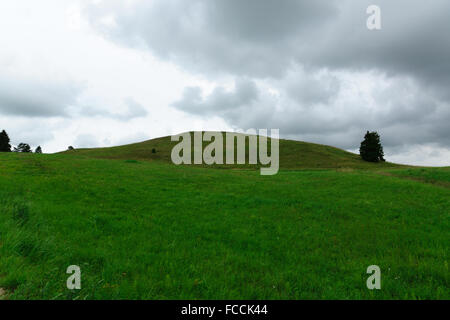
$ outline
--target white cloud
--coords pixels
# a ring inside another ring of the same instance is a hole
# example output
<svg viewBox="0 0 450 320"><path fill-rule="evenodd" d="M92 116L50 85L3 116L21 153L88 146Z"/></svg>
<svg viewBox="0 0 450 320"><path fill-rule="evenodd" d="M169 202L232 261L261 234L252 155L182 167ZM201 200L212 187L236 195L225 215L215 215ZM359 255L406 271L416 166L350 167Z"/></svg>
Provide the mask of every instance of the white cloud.
<svg viewBox="0 0 450 320"><path fill-rule="evenodd" d="M176 66L160 61L149 54L117 46L102 37L89 26L81 10L88 1L78 0L51 0L33 1L19 0L14 2L0 1L0 38L3 44L0 53L0 128L7 130L14 141L41 144L46 152L54 152L65 150L67 146L74 143L74 137L85 135L95 136L99 146L113 145L134 132L142 132L144 137L152 138L190 129L190 123L198 127L208 124L226 129L222 120L197 120L193 117L188 117L168 106L182 94L184 86L197 85L206 88L210 86L209 82L181 71ZM39 122L39 130L31 130ZM1 104L8 97L8 103Z"/></svg>

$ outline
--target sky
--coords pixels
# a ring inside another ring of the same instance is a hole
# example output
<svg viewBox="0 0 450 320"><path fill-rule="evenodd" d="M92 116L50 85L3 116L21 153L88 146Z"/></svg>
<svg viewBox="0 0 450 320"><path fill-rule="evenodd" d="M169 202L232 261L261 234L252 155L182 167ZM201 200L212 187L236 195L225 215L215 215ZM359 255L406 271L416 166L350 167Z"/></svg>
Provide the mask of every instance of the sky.
<svg viewBox="0 0 450 320"><path fill-rule="evenodd" d="M220 0L16 0L0 2L0 128L7 131L14 145L24 141L34 148L40 145L46 153L62 151L69 147L103 147L126 144L193 130L280 129L280 137L330 145L357 152L366 130L380 133L387 161L417 165L450 166L450 0L436 0L429 2L414 0L314 0ZM381 11L381 30L369 30L365 24L369 16L365 11L369 5L377 5Z"/></svg>

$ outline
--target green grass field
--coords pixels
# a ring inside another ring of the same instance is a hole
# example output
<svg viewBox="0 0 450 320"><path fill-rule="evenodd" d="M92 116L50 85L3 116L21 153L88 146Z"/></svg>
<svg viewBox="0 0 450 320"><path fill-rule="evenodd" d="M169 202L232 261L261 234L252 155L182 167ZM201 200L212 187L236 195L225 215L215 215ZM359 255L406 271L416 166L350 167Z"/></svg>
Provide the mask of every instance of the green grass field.
<svg viewBox="0 0 450 320"><path fill-rule="evenodd" d="M332 147L282 140L280 144L280 172L274 176L262 176L253 168L229 170L199 166L175 166L168 161L172 144L165 137L143 143L107 149L87 149L52 155L22 154L0 154L0 286L4 299L450 299L448 266L450 195L450 169L403 167L388 163L374 164L362 162L358 156ZM82 271L82 289L74 291L66 289L66 267L79 264ZM366 269L370 264L381 267L382 290L366 289Z"/></svg>

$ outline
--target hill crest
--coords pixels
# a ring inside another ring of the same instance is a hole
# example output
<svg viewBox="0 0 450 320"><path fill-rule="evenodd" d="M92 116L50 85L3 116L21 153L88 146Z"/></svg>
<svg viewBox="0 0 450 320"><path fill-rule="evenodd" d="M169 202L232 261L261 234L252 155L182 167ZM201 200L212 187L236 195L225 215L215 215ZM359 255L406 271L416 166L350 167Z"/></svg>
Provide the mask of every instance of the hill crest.
<svg viewBox="0 0 450 320"><path fill-rule="evenodd" d="M292 170L299 169L372 169L392 167L399 167L400 165L387 162L383 163L371 163L361 160L359 155L331 146L293 140L279 139L280 169L288 169ZM171 136L166 136L141 142L112 147L98 148L88 148L76 149L72 151L66 151L63 153L85 156L95 158L112 159L135 160L160 161L172 163L171 154L173 147L179 143L176 141L171 141ZM228 168L258 168L262 166L258 165L240 164L228 165L214 165L211 167ZM246 163L248 163L248 134L236 134L246 136ZM212 142L203 141L203 149ZM193 131L191 131L191 142L193 146ZM226 132L222 132L224 144L225 142L225 136ZM269 136L268 144L272 143ZM226 155L225 146L224 148L224 158ZM196 166L208 166L204 164Z"/></svg>

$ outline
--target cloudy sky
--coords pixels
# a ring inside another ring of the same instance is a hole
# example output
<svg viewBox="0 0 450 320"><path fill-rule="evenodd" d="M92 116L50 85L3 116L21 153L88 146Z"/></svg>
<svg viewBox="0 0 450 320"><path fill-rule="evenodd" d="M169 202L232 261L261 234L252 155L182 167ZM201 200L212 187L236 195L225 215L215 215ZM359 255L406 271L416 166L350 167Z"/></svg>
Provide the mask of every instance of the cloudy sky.
<svg viewBox="0 0 450 320"><path fill-rule="evenodd" d="M0 129L6 129L15 145L21 142L42 146L45 152L56 152L67 148L109 146L134 142L190 130L224 130L258 128L279 128L281 137L332 145L353 151L357 150L366 130L377 130L381 135L387 160L402 163L425 165L450 165L450 0L386 0L153 0L15 0L0 2ZM382 30L368 30L366 8L373 3L381 8Z"/></svg>

